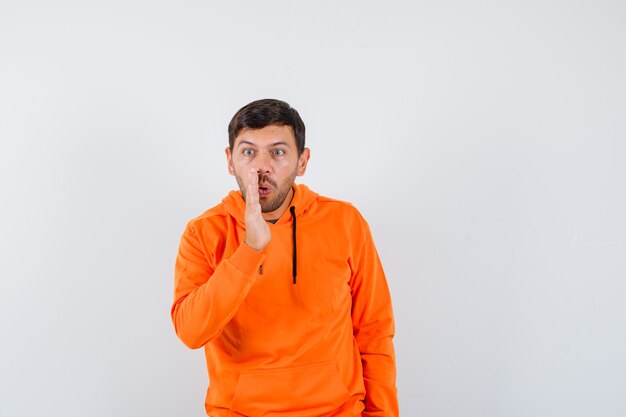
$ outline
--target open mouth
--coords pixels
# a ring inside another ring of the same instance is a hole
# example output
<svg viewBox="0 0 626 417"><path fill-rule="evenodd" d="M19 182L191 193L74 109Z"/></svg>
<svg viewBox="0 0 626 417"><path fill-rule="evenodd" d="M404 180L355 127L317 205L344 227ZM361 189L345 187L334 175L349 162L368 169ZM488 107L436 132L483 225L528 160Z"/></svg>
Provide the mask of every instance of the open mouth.
<svg viewBox="0 0 626 417"><path fill-rule="evenodd" d="M266 186L259 186L258 192L260 197L266 196L271 193L271 188Z"/></svg>

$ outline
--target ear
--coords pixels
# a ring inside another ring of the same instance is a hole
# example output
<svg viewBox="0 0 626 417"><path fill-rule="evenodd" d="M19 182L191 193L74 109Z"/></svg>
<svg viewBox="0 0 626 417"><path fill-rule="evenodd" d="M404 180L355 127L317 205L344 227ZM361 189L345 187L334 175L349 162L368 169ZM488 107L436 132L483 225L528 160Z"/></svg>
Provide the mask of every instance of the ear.
<svg viewBox="0 0 626 417"><path fill-rule="evenodd" d="M228 170L229 174L235 176L235 172L233 163L232 158L230 147L226 147L225 150L226 155L227 159Z"/></svg>
<svg viewBox="0 0 626 417"><path fill-rule="evenodd" d="M305 173L310 156L310 152L309 148L305 148L301 154L298 161L297 176L303 176Z"/></svg>

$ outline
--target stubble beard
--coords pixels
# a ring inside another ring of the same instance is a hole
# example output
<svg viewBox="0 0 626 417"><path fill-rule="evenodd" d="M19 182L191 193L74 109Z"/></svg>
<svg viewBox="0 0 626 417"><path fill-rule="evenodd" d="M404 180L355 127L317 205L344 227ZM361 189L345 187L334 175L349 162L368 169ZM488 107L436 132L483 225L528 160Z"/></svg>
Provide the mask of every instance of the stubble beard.
<svg viewBox="0 0 626 417"><path fill-rule="evenodd" d="M271 185L275 196L270 199L267 197L260 197L259 202L261 207L261 211L264 213L272 212L278 209L283 203L287 197L294 183L296 175L296 171L278 187L277 183L265 177L259 177L260 182L264 182ZM237 183L242 193L244 201L246 200L246 186L245 184L239 175L235 175Z"/></svg>

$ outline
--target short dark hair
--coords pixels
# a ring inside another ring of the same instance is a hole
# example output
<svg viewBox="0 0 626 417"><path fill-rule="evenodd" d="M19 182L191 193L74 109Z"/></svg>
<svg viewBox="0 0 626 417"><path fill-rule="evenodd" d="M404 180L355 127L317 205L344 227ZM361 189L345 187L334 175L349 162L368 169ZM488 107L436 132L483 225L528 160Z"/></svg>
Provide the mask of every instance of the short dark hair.
<svg viewBox="0 0 626 417"><path fill-rule="evenodd" d="M228 126L229 146L232 151L234 145L235 139L241 130L246 129L260 129L269 125L280 125L291 126L295 137L297 149L299 155L303 152L305 145L305 125L296 109L292 108L289 104L283 101L275 99L261 99L250 103L238 110L231 120Z"/></svg>

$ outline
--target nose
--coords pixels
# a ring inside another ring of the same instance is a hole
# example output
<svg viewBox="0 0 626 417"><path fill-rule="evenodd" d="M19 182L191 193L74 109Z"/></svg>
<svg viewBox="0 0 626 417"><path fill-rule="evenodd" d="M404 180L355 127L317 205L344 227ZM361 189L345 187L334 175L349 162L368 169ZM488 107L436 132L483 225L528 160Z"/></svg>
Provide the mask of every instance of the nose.
<svg viewBox="0 0 626 417"><path fill-rule="evenodd" d="M255 161L256 163L257 171L259 175L264 175L270 173L271 169L271 157L265 153L263 153L258 155Z"/></svg>

